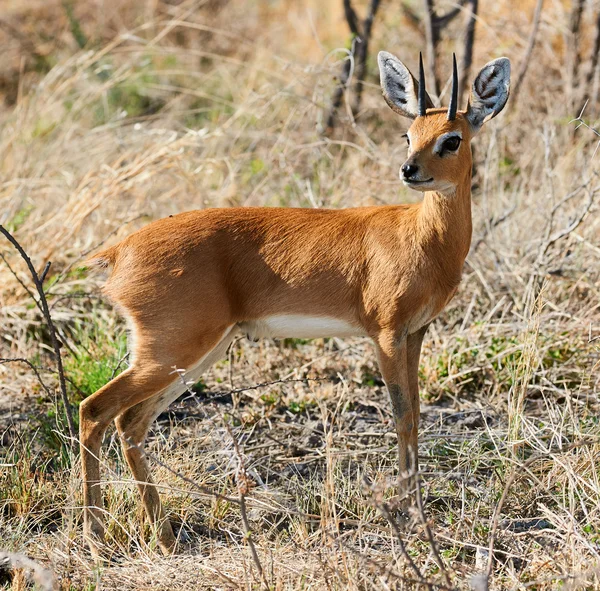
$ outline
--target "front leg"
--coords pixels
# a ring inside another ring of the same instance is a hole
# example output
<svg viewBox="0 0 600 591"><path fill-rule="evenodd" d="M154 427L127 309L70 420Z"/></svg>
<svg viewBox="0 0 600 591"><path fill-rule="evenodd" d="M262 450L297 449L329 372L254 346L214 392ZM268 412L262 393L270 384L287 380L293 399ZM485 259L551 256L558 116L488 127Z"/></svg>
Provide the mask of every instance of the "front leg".
<svg viewBox="0 0 600 591"><path fill-rule="evenodd" d="M380 334L376 341L376 345L380 369L390 395L395 426L398 442L399 484L398 490L401 504L405 505L409 502L407 496L413 488L413 475L416 469L417 459L417 442L414 436L414 421L415 413L413 397L411 392L408 365L408 346L406 334L399 335L395 332L387 331Z"/></svg>
<svg viewBox="0 0 600 591"><path fill-rule="evenodd" d="M420 402L418 378L419 365L422 343L429 324L427 324L414 333L407 336L407 369L412 411L413 413L413 430L411 436L412 447L415 449L415 459L414 470L418 472L418 430L420 419Z"/></svg>

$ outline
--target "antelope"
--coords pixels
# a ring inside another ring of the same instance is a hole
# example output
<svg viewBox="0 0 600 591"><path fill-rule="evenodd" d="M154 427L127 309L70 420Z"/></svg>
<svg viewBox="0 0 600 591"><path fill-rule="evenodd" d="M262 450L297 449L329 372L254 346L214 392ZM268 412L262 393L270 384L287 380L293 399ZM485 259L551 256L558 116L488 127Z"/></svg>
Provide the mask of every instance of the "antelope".
<svg viewBox="0 0 600 591"><path fill-rule="evenodd" d="M162 507L142 447L152 421L186 389L175 369L184 371L188 379L197 380L206 369L223 356L237 332L253 338L306 338L368 336L373 340L381 372L390 395L398 446L399 475L409 475L417 469L419 411L418 368L423 338L430 323L442 311L457 290L471 239L471 140L486 121L496 116L504 107L509 95L510 61L502 57L486 64L474 80L466 111L458 111L458 77L455 57L449 108L435 108L427 92L421 58L418 83L405 65L390 53L379 52L378 59L383 97L394 112L413 120L407 132L408 157L399 170L403 184L424 194L421 203L340 209L265 208L261 207L205 209L178 214L152 223L92 257L86 264L112 269L103 291L125 318L129 327L130 367L80 403L80 436L84 502L84 533L94 554L104 545L99 455L104 432L114 419L126 459L140 491L143 504L164 554L174 551L177 539ZM408 478L402 478L398 487L402 497L409 498Z"/></svg>

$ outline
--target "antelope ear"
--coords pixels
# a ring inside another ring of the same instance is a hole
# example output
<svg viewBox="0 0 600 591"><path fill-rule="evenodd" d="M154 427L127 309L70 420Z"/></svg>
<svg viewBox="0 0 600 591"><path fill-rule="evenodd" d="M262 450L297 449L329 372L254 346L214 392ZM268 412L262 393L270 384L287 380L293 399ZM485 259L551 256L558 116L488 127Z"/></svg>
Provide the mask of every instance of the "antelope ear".
<svg viewBox="0 0 600 591"><path fill-rule="evenodd" d="M418 116L418 91L419 85L406 66L394 56L387 52L381 51L378 55L378 61L380 73L380 80L384 98L392 110L401 115L409 118L414 119ZM429 96L426 94L426 105L428 109L434 106Z"/></svg>
<svg viewBox="0 0 600 591"><path fill-rule="evenodd" d="M496 116L504 107L509 97L510 85L510 62L508 58L503 57L492 61L484 66L477 76L473 84L467 109L466 116L473 130L477 132L485 122Z"/></svg>

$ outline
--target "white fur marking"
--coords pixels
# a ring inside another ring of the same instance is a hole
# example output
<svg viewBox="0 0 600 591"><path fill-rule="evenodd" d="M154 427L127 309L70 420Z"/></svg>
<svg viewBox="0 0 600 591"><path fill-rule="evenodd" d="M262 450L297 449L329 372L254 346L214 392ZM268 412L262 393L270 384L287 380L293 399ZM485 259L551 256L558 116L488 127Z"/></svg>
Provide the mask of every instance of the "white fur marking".
<svg viewBox="0 0 600 591"><path fill-rule="evenodd" d="M217 344L205 355L194 364L186 370L178 368L173 369L173 374L179 374L174 381L161 392L156 401L152 422L174 401L188 388L191 388L194 384L198 382L203 373L211 366L223 357L236 332L236 326L231 326L225 331Z"/></svg>
<svg viewBox="0 0 600 591"><path fill-rule="evenodd" d="M240 323L240 329L253 339L264 338L313 338L334 337L365 336L365 332L359 327L340 319L324 316L308 316L297 314L277 315L257 320Z"/></svg>
<svg viewBox="0 0 600 591"><path fill-rule="evenodd" d="M433 314L433 307L431 304L427 304L427 305L420 309L410 320L407 326L408 334L412 334L416 332L425 325L432 321L434 317Z"/></svg>

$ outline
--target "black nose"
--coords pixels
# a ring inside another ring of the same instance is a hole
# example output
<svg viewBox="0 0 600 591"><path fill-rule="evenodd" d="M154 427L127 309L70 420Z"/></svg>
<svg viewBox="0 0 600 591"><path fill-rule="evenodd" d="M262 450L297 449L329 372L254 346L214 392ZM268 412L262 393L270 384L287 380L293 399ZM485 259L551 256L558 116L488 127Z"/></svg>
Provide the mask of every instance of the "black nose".
<svg viewBox="0 0 600 591"><path fill-rule="evenodd" d="M404 164L401 168L402 173L404 178L406 179L410 179L412 177L416 174L418 170L418 166L414 164Z"/></svg>

